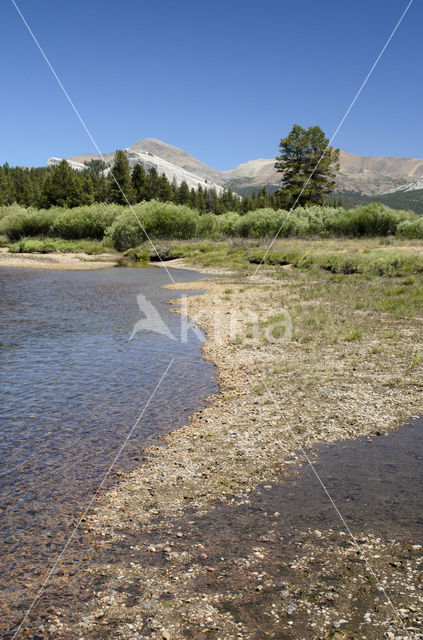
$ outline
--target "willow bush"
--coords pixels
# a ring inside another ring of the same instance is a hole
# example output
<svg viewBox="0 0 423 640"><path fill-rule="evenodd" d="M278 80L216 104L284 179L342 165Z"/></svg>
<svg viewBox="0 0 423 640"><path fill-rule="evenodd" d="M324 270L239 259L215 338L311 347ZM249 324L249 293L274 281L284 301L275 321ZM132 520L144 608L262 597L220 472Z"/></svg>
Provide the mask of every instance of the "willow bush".
<svg viewBox="0 0 423 640"><path fill-rule="evenodd" d="M133 211L128 208L120 215L116 219L108 229L105 235L105 242L120 251L139 245L146 239L145 231L150 237L159 238L189 239L196 237L199 224L200 213L184 205L176 205L172 203L165 203L153 200L138 204L133 207Z"/></svg>
<svg viewBox="0 0 423 640"><path fill-rule="evenodd" d="M134 205L133 210L123 205L98 203L69 209L54 207L47 210L27 208L17 205L0 208L0 234L15 242L27 237L62 238L68 240L79 240L83 239L100 240L120 251L139 246L146 239L145 232L152 238L186 240L196 238L213 239L239 238L260 239L273 237L278 233L280 238L297 237L344 237L397 236L423 239L423 219L413 212L392 209L380 203L373 203L348 210L326 206L299 207L292 211L263 208L243 214L228 212L221 215L203 214L185 205L152 200Z"/></svg>

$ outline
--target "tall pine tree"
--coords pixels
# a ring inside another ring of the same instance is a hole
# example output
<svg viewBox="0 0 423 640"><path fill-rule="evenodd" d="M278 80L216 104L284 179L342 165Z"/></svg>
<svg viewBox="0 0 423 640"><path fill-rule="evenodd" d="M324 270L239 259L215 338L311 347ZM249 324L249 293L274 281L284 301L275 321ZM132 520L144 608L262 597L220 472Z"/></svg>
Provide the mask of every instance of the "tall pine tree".
<svg viewBox="0 0 423 640"><path fill-rule="evenodd" d="M180 185L177 192L176 201L177 203L182 205L187 204L189 204L190 200L190 191L186 181L184 180L183 180Z"/></svg>
<svg viewBox="0 0 423 640"><path fill-rule="evenodd" d="M136 202L140 202L147 199L146 197L147 193L147 175L145 170L143 166L138 162L134 167L132 173L132 182L135 194Z"/></svg>
<svg viewBox="0 0 423 640"><path fill-rule="evenodd" d="M66 160L62 160L58 166L47 177L44 183L41 198L41 206L48 208L52 206L71 207L80 206L84 204L90 204L92 201L92 194L84 191L82 180L78 174L74 172Z"/></svg>
<svg viewBox="0 0 423 640"><path fill-rule="evenodd" d="M173 192L172 187L164 172L162 173L158 180L158 199L164 202L168 202L173 200Z"/></svg>
<svg viewBox="0 0 423 640"><path fill-rule="evenodd" d="M129 163L126 155L123 150L117 150L115 154L114 160L109 177L109 197L112 202L124 205L135 202L135 195L132 183Z"/></svg>
<svg viewBox="0 0 423 640"><path fill-rule="evenodd" d="M339 168L339 150L329 146L329 141L319 126L313 126L306 130L296 123L287 137L280 140L280 148L281 155L276 158L275 168L282 173L282 188L278 193L279 198L282 206L303 205L309 203L321 204L326 196L336 188L335 173Z"/></svg>

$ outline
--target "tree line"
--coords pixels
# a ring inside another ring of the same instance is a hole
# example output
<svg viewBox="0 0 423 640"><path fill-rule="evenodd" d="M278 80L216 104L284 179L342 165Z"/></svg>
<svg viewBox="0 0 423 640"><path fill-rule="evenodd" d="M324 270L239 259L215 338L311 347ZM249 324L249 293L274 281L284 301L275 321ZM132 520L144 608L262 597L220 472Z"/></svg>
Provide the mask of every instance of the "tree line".
<svg viewBox="0 0 423 640"><path fill-rule="evenodd" d="M316 126L305 129L295 124L288 136L280 141L280 155L276 159L275 168L281 175L281 188L273 193L268 193L265 188L250 195L239 196L229 189L217 192L215 188L190 188L184 180L179 186L174 179L171 183L163 172L160 176L155 167L146 170L142 164L136 164L131 171L126 154L121 150L116 151L111 171L106 171L106 164L98 159L87 162L85 170L75 172L65 159L57 167L34 168L10 167L7 163L0 167L0 205L8 205L15 202L21 205L47 209L53 206L70 208L95 203L133 204L153 200L190 206L202 213L222 214L229 211L242 213L263 208L288 209L293 206L303 206L307 204L323 204L328 195L336 189L335 173L339 168L339 150L332 148L320 127Z"/></svg>
<svg viewBox="0 0 423 640"><path fill-rule="evenodd" d="M164 173L159 174L154 166L147 170L140 164L136 164L131 171L126 155L123 151L117 150L110 173L105 172L106 166L102 160L94 160L88 163L85 170L74 171L66 160L62 160L58 166L33 168L10 167L7 163L0 167L0 206L16 203L23 206L47 209L53 206L70 208L95 203L133 204L145 201L156 200L190 206L202 213L222 214L228 211L235 211L241 213L265 207L278 208L276 198L265 189L240 197L230 190L224 190L218 194L215 188L206 189L200 186L190 189L185 180L178 185L174 179L171 183Z"/></svg>

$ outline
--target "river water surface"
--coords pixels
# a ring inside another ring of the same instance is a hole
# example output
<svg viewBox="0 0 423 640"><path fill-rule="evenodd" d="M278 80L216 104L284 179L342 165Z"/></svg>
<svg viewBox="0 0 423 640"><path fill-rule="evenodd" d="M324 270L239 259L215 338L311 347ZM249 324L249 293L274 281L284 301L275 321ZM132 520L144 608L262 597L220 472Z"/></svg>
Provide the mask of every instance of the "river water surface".
<svg viewBox="0 0 423 640"><path fill-rule="evenodd" d="M199 339L190 331L186 344L180 341L180 316L170 311L168 301L180 294L161 287L170 281L165 269L153 268L127 268L90 271L48 271L8 268L0 268L1 300L1 374L2 394L0 444L1 571L0 584L6 595L0 616L7 629L30 600L73 528L73 524L81 514L173 358L174 362L144 414L113 471L126 471L140 464L140 453L152 440L184 423L188 417L217 387L214 366L202 358ZM134 323L143 317L137 306L136 294L140 291L153 304L177 340L149 331L140 331L128 342ZM197 280L201 275L191 271L172 269L172 277L178 282Z"/></svg>

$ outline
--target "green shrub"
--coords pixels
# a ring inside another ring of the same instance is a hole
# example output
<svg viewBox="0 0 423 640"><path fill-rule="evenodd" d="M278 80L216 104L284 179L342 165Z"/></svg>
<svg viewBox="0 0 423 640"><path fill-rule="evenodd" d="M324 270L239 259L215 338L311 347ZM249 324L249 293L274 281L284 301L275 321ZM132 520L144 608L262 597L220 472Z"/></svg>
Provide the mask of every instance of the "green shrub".
<svg viewBox="0 0 423 640"><path fill-rule="evenodd" d="M231 211L220 215L202 214L185 205L153 201L136 204L132 210L128 207L115 204L94 204L67 209L56 207L46 210L27 209L17 204L0 208L0 234L12 241L35 236L60 237L71 240L88 239L104 240L108 245L121 251L139 246L147 239L144 230L154 239L190 239L194 237L216 239L232 238L261 239L274 236L278 233L281 238L296 237L345 237L384 236L387 240L394 235L410 238L423 239L423 220L412 212L393 210L380 203L373 203L350 210L316 205L297 208L290 212L284 210L260 209L243 214ZM342 268L348 273L351 268L355 273L356 265L343 264ZM330 268L337 269L339 260L334 258L330 263ZM280 259L272 254L275 261Z"/></svg>
<svg viewBox="0 0 423 640"><path fill-rule="evenodd" d="M152 201L138 206L143 208L142 212L145 217L145 227L148 234L154 237L161 238L189 239L196 236L199 219L199 213L185 205L178 205L170 203L164 203L156 201Z"/></svg>
<svg viewBox="0 0 423 640"><path fill-rule="evenodd" d="M219 236L235 237L237 235L237 225L241 217L238 213L234 212L226 212L218 217L218 224L217 231Z"/></svg>
<svg viewBox="0 0 423 640"><path fill-rule="evenodd" d="M238 215L238 219L234 225L235 235L237 236L255 238L263 238L269 236L274 236L278 230L278 222L280 218L279 212L277 212L272 209L260 209L255 211L251 211L242 216Z"/></svg>
<svg viewBox="0 0 423 640"><path fill-rule="evenodd" d="M395 234L398 226L406 221L416 221L417 215L412 212L396 211L379 203L373 203L347 211L342 208L336 208L325 206L317 206L299 207L290 212L284 210L262 209L251 211L244 215L231 212L218 216L218 228L221 236L233 236L255 238L274 237L279 231L279 237L336 236L349 236L353 237L372 236L387 236Z"/></svg>
<svg viewBox="0 0 423 640"><path fill-rule="evenodd" d="M0 220L4 218L5 216L25 212L26 208L16 203L13 203L15 204L4 206L0 206Z"/></svg>
<svg viewBox="0 0 423 640"><path fill-rule="evenodd" d="M412 212L394 210L380 203L375 202L346 211L342 209L337 209L339 215L327 216L325 228L331 233L335 235L342 235L354 237L373 236L387 236L396 234L398 225L405 220L413 220L418 216Z"/></svg>
<svg viewBox="0 0 423 640"><path fill-rule="evenodd" d="M102 239L107 229L125 208L118 205L114 205L94 204L96 205L76 207L71 209L62 209L55 217L51 229L50 235L59 236L66 239Z"/></svg>
<svg viewBox="0 0 423 640"><path fill-rule="evenodd" d="M199 213L184 205L177 205L170 203L165 203L152 200L152 201L139 204L134 207L135 215L130 209L118 216L106 233L106 241L118 250L121 251L131 247L135 247L147 239L145 232L152 238L164 238L187 239L195 237L199 221Z"/></svg>
<svg viewBox="0 0 423 640"><path fill-rule="evenodd" d="M419 218L413 221L409 220L405 220L398 225L397 231L397 235L405 238L414 239L423 239L423 218Z"/></svg>
<svg viewBox="0 0 423 640"><path fill-rule="evenodd" d="M204 214L199 216L198 222L197 233L198 237L203 238L217 238L219 235L219 231L220 217L210 213L208 214Z"/></svg>
<svg viewBox="0 0 423 640"><path fill-rule="evenodd" d="M7 235L10 240L14 241L26 236L48 235L54 219L54 210L39 210L31 208L26 209L22 207L12 206L12 211L8 213L0 221L0 234Z"/></svg>

